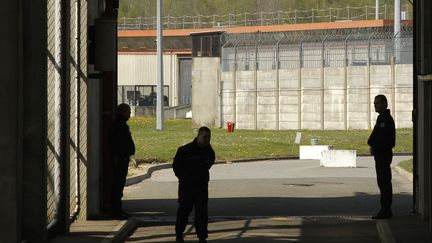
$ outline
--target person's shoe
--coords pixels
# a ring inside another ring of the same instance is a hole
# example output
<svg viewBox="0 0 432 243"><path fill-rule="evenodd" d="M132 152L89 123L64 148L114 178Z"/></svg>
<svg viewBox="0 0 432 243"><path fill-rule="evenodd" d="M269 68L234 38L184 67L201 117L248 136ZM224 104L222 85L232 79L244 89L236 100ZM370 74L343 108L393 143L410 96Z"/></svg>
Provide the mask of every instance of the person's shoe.
<svg viewBox="0 0 432 243"><path fill-rule="evenodd" d="M391 210L389 211L379 211L376 215L372 216L372 219L387 219L392 217L393 215Z"/></svg>
<svg viewBox="0 0 432 243"><path fill-rule="evenodd" d="M176 236L176 243L184 243L184 240L182 236Z"/></svg>
<svg viewBox="0 0 432 243"><path fill-rule="evenodd" d="M127 220L129 218L129 214L128 214L124 212L121 212L113 214L113 219L122 220Z"/></svg>

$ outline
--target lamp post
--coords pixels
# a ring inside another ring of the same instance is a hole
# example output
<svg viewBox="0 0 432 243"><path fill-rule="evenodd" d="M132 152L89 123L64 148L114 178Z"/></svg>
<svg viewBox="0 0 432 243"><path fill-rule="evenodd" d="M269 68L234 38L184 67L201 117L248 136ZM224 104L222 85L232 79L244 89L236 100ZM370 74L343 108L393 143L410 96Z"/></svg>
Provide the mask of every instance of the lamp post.
<svg viewBox="0 0 432 243"><path fill-rule="evenodd" d="M399 61L401 57L400 55L401 41L399 37L401 36L401 32L400 34L401 28L401 17L400 0L395 0L394 3L394 48L395 52L394 53L396 61Z"/></svg>
<svg viewBox="0 0 432 243"><path fill-rule="evenodd" d="M164 112L164 104L163 83L163 38L162 31L163 27L162 22L162 0L157 0L157 82L156 113L156 130L163 130Z"/></svg>

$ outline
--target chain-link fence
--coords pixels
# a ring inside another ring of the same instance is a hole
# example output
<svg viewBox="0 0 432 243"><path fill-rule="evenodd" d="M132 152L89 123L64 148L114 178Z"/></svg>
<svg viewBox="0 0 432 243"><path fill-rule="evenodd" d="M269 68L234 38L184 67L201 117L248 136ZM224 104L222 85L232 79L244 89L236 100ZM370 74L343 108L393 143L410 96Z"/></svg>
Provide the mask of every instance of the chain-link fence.
<svg viewBox="0 0 432 243"><path fill-rule="evenodd" d="M47 156L47 167L48 171L47 176L47 221L49 225L54 222L60 210L59 205L61 194L60 192L62 176L60 172L62 152L61 147L61 124L62 118L61 114L62 86L62 69L63 65L62 60L62 30L61 1L56 0L48 1L48 93L48 113Z"/></svg>
<svg viewBox="0 0 432 243"><path fill-rule="evenodd" d="M86 169L82 164L86 164L86 149L87 143L86 122L87 118L86 69L86 40L87 24L86 15L87 5L81 1L74 1L67 4L59 0L49 0L47 6L48 16L47 25L48 31L47 48L48 52L47 57L48 61L47 68L48 72L47 83L47 120L48 126L47 137L47 229L56 231L57 225L65 225L80 217L85 218L86 180ZM68 214L72 217L68 220ZM65 18L69 18L67 22Z"/></svg>
<svg viewBox="0 0 432 243"><path fill-rule="evenodd" d="M375 6L370 6L366 5L361 7L354 7L350 6L339 8L330 7L325 9L295 10L287 11L265 12L231 14L219 15L173 16L163 16L164 29L189 29L206 28L225 27L248 26L258 26L286 24L307 23L347 21L364 20L371 20L376 18L376 10ZM118 30L131 30L156 29L156 17L140 17L132 18L124 17L118 19ZM394 10L392 5L383 4L378 9L378 19L393 19ZM401 6L401 15L402 19L412 19L413 13L412 5L408 4Z"/></svg>
<svg viewBox="0 0 432 243"><path fill-rule="evenodd" d="M225 33L221 36L222 49L221 66L221 95L222 123L235 122L237 127L242 129L370 129L376 116L372 102L374 95L385 94L389 100L389 107L392 111L397 127L412 127L409 113L412 109L412 80L413 46L412 27L404 26L400 33L394 34L393 28L381 28L344 29L321 31L258 33L237 34Z"/></svg>
<svg viewBox="0 0 432 243"><path fill-rule="evenodd" d="M392 28L359 30L348 30L326 31L310 33L309 32L297 33L293 32L275 33L233 34L225 33L222 37L222 71L233 71L235 66L237 71L243 71L252 70L256 67L257 70L285 69L309 67L309 68L326 67L358 66L367 65L368 61L373 65L390 64L394 56L396 64L412 64L413 57L412 28L405 26L399 34L395 37Z"/></svg>

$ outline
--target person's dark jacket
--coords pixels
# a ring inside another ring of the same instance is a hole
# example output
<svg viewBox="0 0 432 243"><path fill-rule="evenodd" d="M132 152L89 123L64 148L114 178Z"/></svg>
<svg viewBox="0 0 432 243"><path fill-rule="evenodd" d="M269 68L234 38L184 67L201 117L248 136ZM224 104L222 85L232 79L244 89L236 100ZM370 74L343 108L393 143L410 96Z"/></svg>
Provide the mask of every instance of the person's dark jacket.
<svg viewBox="0 0 432 243"><path fill-rule="evenodd" d="M209 170L215 161L215 153L210 144L205 147L200 147L197 142L196 137L192 142L178 148L178 149L173 162L173 168L174 172L180 183L207 183L209 180Z"/></svg>
<svg viewBox="0 0 432 243"><path fill-rule="evenodd" d="M379 154L385 152L390 152L395 145L395 126L394 121L390 113L390 110L387 109L377 117L377 120L371 135L368 140L368 144L372 149L375 154Z"/></svg>
<svg viewBox="0 0 432 243"><path fill-rule="evenodd" d="M114 121L110 136L111 144L111 156L114 158L126 158L131 156L135 154L135 145L130 132L129 127L127 124L127 120L121 115L117 115Z"/></svg>

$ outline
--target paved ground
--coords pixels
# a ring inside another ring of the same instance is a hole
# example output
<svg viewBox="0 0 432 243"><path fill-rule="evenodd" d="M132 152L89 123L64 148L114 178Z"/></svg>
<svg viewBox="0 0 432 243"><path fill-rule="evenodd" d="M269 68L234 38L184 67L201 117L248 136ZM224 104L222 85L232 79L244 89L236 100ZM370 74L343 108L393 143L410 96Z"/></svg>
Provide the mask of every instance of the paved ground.
<svg viewBox="0 0 432 243"><path fill-rule="evenodd" d="M210 240L220 242L266 242L281 241L321 242L378 242L375 221L369 220L370 215L379 209L379 193L376 185L373 159L369 157L358 157L357 162L358 168L327 168L319 167L319 162L312 160L292 160L270 161L217 165L212 168L209 189ZM126 188L124 207L138 217L139 228L128 240L136 242L168 242L173 240L173 225L176 208L177 180L170 169L156 171L151 178L140 183ZM411 210L412 188L410 182L394 173L393 183L394 189L394 213L405 215ZM192 231L186 239L195 239ZM397 157L395 163L408 157Z"/></svg>
<svg viewBox="0 0 432 243"><path fill-rule="evenodd" d="M311 242L360 243L380 243L375 225L371 221L363 219L330 217L326 218L308 217L279 217L277 218L221 219L209 223L209 242L238 243L242 242L247 243L251 242L255 243L272 242ZM135 232L126 242L173 242L175 238L173 231L173 226L171 222L141 222L141 226ZM188 231L185 238L186 242L196 242L197 240L192 226L189 226Z"/></svg>

